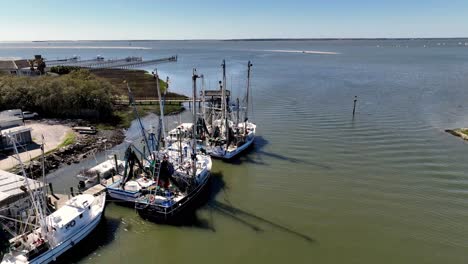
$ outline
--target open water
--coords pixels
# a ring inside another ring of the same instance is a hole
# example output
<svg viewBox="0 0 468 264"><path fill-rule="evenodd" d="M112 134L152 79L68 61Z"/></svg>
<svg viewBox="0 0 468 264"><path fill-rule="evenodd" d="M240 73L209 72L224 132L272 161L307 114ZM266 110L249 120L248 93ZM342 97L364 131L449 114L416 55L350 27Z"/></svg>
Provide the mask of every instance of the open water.
<svg viewBox="0 0 468 264"><path fill-rule="evenodd" d="M225 41L157 41L0 43L0 57L31 57L37 53L51 59L77 55L84 59L99 55L109 58L141 56L147 59L178 55L178 62L157 65L161 75L170 77L173 91L190 95L192 67L196 67L207 79L207 88L214 89L221 78L221 61L226 58L229 83L235 97L241 96L245 86L247 60L253 61L253 119L258 125L258 136L253 149L234 162L213 161L214 182L211 201L197 213L197 221L187 226L158 225L142 220L133 209L114 203L108 205L105 218L97 231L62 259L64 263L382 263L467 263L468 256L468 145L458 138L445 133L443 129L468 126L468 39L437 40L370 40L229 42ZM82 163L66 167L48 176L59 192L77 184L73 176L79 169L96 164L92 158ZM133 127L128 132L128 141L138 141L138 130ZM358 96L356 115L352 117L353 97ZM326 51L337 54L314 54L301 51ZM144 119L147 126L155 120L153 115ZM179 117L170 117L167 121L172 125ZM106 155L101 153L96 159L103 160ZM179 118L190 119L189 112ZM119 152L125 144L114 149Z"/></svg>

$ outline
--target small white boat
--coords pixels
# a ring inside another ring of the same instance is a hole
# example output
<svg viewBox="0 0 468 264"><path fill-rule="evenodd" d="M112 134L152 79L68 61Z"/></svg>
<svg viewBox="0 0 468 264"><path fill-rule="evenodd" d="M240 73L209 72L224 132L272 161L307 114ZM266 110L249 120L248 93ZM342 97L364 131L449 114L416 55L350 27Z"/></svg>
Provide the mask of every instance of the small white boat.
<svg viewBox="0 0 468 264"><path fill-rule="evenodd" d="M124 168L124 161L115 159L111 156L109 159L89 169L80 172L76 177L80 179L79 189L86 189L91 187L97 184L100 184L102 180L107 179L114 175L118 174L122 172Z"/></svg>

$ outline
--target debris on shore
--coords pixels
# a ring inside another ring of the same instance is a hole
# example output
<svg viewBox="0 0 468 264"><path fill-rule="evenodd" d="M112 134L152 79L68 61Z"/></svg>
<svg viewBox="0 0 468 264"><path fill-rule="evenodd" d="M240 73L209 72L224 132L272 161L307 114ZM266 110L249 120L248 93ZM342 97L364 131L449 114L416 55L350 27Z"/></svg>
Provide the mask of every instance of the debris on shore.
<svg viewBox="0 0 468 264"><path fill-rule="evenodd" d="M76 140L71 144L59 148L46 154L45 157L45 172L46 174L59 168L64 165L70 165L73 163L77 163L101 151L108 149L123 142L125 138L124 131L121 129L116 129L114 130L101 130L94 134L80 134L74 131ZM27 171L31 178L37 178L42 176L42 161L40 156L25 165L25 170ZM11 170L14 173L19 173L20 167L16 167ZM68 123L67 125L73 126L75 123Z"/></svg>

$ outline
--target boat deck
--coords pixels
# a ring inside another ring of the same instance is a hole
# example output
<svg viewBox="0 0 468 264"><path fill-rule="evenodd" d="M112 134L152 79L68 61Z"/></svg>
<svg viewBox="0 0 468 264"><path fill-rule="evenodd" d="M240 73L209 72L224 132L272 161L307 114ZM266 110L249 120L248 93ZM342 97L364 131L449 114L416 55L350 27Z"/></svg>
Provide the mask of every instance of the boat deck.
<svg viewBox="0 0 468 264"><path fill-rule="evenodd" d="M106 186L105 186L101 184L98 184L89 188L84 191L83 190L83 194L90 194L95 196L101 193L106 191L106 187L110 185L114 182L120 181L122 177L122 176L117 175L112 177L114 179L110 178L106 180L102 180L102 182L106 181ZM49 196L51 200L51 203L55 205L56 203L56 209L58 209L62 207L66 204L67 201L71 199L71 195L69 194L56 194L54 195L60 199L57 199L53 196Z"/></svg>

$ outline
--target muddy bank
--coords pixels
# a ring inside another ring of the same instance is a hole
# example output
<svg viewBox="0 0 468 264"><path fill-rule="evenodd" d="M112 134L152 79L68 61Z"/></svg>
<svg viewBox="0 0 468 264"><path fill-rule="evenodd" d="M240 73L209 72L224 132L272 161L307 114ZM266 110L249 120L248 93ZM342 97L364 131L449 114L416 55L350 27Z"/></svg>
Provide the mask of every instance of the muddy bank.
<svg viewBox="0 0 468 264"><path fill-rule="evenodd" d="M68 145L59 147L45 155L45 172L46 174L59 168L64 165L69 165L73 163L78 163L82 160L99 152L110 148L123 142L125 138L124 131L121 129L115 129L113 130L99 130L97 134L93 135L86 135L73 132L75 137L72 143ZM42 176L42 158L38 157L25 165L25 169L31 178L37 178ZM80 120L67 120L63 121L57 120L44 120L40 122L45 122L48 124L53 124L57 123L71 127L78 126L86 126L90 124ZM10 171L20 174L20 167L16 167Z"/></svg>

